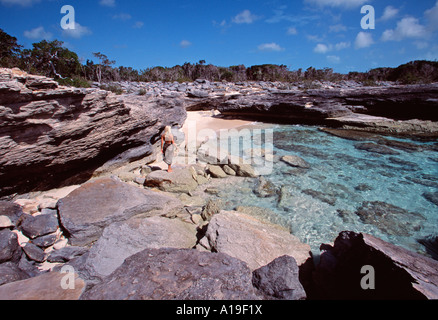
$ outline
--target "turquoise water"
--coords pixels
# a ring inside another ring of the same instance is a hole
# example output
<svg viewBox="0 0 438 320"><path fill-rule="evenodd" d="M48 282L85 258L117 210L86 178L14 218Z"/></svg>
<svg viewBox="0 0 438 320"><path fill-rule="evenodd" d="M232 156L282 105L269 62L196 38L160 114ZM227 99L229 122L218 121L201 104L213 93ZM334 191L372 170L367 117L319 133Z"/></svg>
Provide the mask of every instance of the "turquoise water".
<svg viewBox="0 0 438 320"><path fill-rule="evenodd" d="M257 180L247 178L233 188L224 188L219 197L227 199L227 209L233 209L237 206L256 206L269 209L283 225L287 226L301 241L309 244L314 252L319 252L320 244L333 242L339 232L346 230L369 233L389 242L420 253L425 253L424 247L416 240L438 234L438 206L425 198L424 192L438 192L438 155L436 142L423 142L387 137L383 138L397 142L408 143L409 148L390 148L399 154L384 155L356 148L354 145L368 141L353 141L336 137L321 131L312 126L279 125L265 126L274 129L272 169L264 178L275 186L277 193L271 196L263 198L256 195ZM291 167L279 159L285 155L297 155L311 165L309 169ZM411 150L413 146L417 146L420 150ZM266 147L262 144L253 148Z"/></svg>

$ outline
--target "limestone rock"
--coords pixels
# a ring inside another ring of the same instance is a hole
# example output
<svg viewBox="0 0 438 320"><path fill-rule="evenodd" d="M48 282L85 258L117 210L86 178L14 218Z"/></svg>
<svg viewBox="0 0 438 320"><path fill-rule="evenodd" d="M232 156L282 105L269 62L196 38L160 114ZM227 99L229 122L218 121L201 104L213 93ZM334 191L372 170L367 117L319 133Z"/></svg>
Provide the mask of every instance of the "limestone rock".
<svg viewBox="0 0 438 320"><path fill-rule="evenodd" d="M62 287L64 277L69 275L65 273L55 272L49 272L42 275L28 279L23 280L10 283L0 286L0 300L78 300L85 287L85 282L81 279L75 276L74 277L74 283L70 284L66 283L71 286L66 290Z"/></svg>
<svg viewBox="0 0 438 320"><path fill-rule="evenodd" d="M29 278L29 276L17 266L17 264L11 262L8 262L0 264L0 286L1 286L8 283L17 281Z"/></svg>
<svg viewBox="0 0 438 320"><path fill-rule="evenodd" d="M309 258L310 246L301 242L287 230L277 225L272 224L266 221L261 221L251 216L241 213L233 211L221 211L220 213L213 216L209 224L206 235L211 247L217 252L221 252L245 261L252 270L254 270L269 263L276 258L285 255L290 255L296 259L298 266L302 264Z"/></svg>
<svg viewBox="0 0 438 320"><path fill-rule="evenodd" d="M382 231L390 235L408 236L412 234L415 230L420 228L425 218L420 214L416 212L412 212L396 206L380 201L365 201L359 209L354 213L360 218L363 223L374 225Z"/></svg>
<svg viewBox="0 0 438 320"><path fill-rule="evenodd" d="M298 156L290 155L286 155L281 158L282 161L293 167L303 168L306 169L310 168L310 166L305 160Z"/></svg>
<svg viewBox="0 0 438 320"><path fill-rule="evenodd" d="M105 90L64 87L58 87L57 83L50 78L14 73L10 69L3 72L8 81L0 81L0 126L1 130L0 147L0 167L2 167L2 177L0 181L0 196L58 187L68 179L74 184L82 183L88 179L96 168L123 153L127 152L121 162L127 162L155 153L154 144L159 140L159 134L166 125L182 125L186 117L186 113L183 102L172 98L161 99L127 95L117 96ZM129 152L132 148L140 148L133 152Z"/></svg>
<svg viewBox="0 0 438 320"><path fill-rule="evenodd" d="M126 221L112 224L105 229L101 237L92 247L84 264L84 277L88 279L101 279L110 274L120 266L126 258L147 248L151 248L158 249L163 247L180 248L191 248L195 246L197 240L196 235L196 228L193 224L184 222L178 219L172 219L156 216L143 219L137 218L133 218Z"/></svg>
<svg viewBox="0 0 438 320"><path fill-rule="evenodd" d="M20 205L11 202L5 201L0 201L0 216L4 216L8 217L13 224L16 225L19 220L19 218L23 215L23 211Z"/></svg>
<svg viewBox="0 0 438 320"><path fill-rule="evenodd" d="M224 300L253 300L258 298L255 293L251 283L251 273L246 264L239 260L222 253L200 252L198 250L188 249L162 248L164 249L146 249L126 259L124 263L101 283L96 285L81 296L81 300Z"/></svg>
<svg viewBox="0 0 438 320"><path fill-rule="evenodd" d="M340 233L333 245L322 245L321 247L324 251L313 275L317 294L310 298L325 299L372 299L377 300L388 299L392 300L407 299L438 299L438 262L432 259L391 244L367 234L355 233L348 230ZM373 282L374 290L364 290L361 285L364 275L361 271L364 266L373 266L375 276L373 280L368 279L367 283Z"/></svg>
<svg viewBox="0 0 438 320"><path fill-rule="evenodd" d="M4 262L10 261L17 262L20 258L22 252L18 242L18 236L13 232L7 229L3 229L5 230L0 230L0 264Z"/></svg>
<svg viewBox="0 0 438 320"><path fill-rule="evenodd" d="M299 269L294 258L286 255L277 258L267 265L258 269L253 272L253 285L264 294L265 299L297 300L302 300L306 299L306 294L302 285L299 280Z"/></svg>
<svg viewBox="0 0 438 320"><path fill-rule="evenodd" d="M34 261L42 263L42 262L46 261L47 256L46 255L44 251L39 247L32 243L28 242L23 246L23 250L29 259Z"/></svg>
<svg viewBox="0 0 438 320"><path fill-rule="evenodd" d="M215 165L209 165L207 168L207 172L214 178L225 178L228 176L226 172L219 166Z"/></svg>
<svg viewBox="0 0 438 320"><path fill-rule="evenodd" d="M169 173L167 171L157 170L159 171L154 171L147 175L145 181L144 185L153 188L157 188L163 191L169 192L182 193L188 193L195 190L197 188L198 184L193 178L191 171L188 169L174 169L173 172Z"/></svg>
<svg viewBox="0 0 438 320"><path fill-rule="evenodd" d="M58 204L60 219L63 226L69 235L69 240L72 245L80 246L84 246L93 242L99 238L102 233L104 228L114 222L123 221L137 215L148 216L170 214L175 211L182 210L182 206L181 202L175 199L149 190L145 190L108 178L101 178L89 182L76 189L63 199L59 200Z"/></svg>
<svg viewBox="0 0 438 320"><path fill-rule="evenodd" d="M26 217L20 226L20 228L24 235L32 239L49 234L55 232L58 228L58 219L56 215L52 214L42 214L37 216L30 216Z"/></svg>

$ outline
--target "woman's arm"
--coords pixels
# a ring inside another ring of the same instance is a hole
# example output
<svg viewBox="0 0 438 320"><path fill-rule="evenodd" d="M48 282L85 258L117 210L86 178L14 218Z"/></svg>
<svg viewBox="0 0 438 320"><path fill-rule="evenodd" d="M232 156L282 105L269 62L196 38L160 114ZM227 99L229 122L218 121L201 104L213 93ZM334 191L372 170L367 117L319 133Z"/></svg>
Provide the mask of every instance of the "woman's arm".
<svg viewBox="0 0 438 320"><path fill-rule="evenodd" d="M163 154L163 145L164 141L164 137L162 134L161 139L161 151Z"/></svg>

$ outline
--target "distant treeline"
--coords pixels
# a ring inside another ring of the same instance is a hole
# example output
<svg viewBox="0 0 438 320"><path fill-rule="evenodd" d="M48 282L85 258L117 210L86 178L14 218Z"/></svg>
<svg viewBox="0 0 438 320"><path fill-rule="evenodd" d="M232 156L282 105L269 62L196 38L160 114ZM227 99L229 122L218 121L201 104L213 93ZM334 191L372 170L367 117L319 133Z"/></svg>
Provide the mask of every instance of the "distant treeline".
<svg viewBox="0 0 438 320"><path fill-rule="evenodd" d="M204 59L196 63L186 63L172 67L155 67L139 70L124 66L114 67L116 62L109 59L106 55L99 52L93 53L98 62L88 60L84 63L80 61L77 54L64 47L62 41L55 40L50 42L45 40L33 44L33 49L25 49L17 43L17 39L0 29L0 67L17 67L29 73L42 75L55 78L60 84L82 87L89 87L91 82L135 81L142 82L160 81L167 82L190 82L200 78L212 81L227 81L231 82L254 81L290 82L311 81L315 80L336 82L344 80L352 80L371 85L379 81L394 81L406 84L438 82L438 61L413 61L395 68L381 68L373 69L367 72L351 72L347 74L334 73L332 68L317 69L310 67L306 69L289 70L287 66L269 64L247 67L240 65L225 67L220 67L206 63Z"/></svg>

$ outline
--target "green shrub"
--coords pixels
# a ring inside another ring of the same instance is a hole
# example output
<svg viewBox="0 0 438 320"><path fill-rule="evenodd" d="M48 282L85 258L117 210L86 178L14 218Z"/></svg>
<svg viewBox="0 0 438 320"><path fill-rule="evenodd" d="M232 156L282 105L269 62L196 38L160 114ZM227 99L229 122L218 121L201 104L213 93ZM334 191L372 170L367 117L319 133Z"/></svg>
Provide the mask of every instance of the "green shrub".
<svg viewBox="0 0 438 320"><path fill-rule="evenodd" d="M72 78L56 79L59 85L63 86L67 86L81 88L90 88L91 86L89 82L85 79L81 77L74 77Z"/></svg>
<svg viewBox="0 0 438 320"><path fill-rule="evenodd" d="M123 90L120 86L112 84L108 84L110 85L101 85L100 89L110 91L116 94L117 95L119 95L123 94Z"/></svg>

